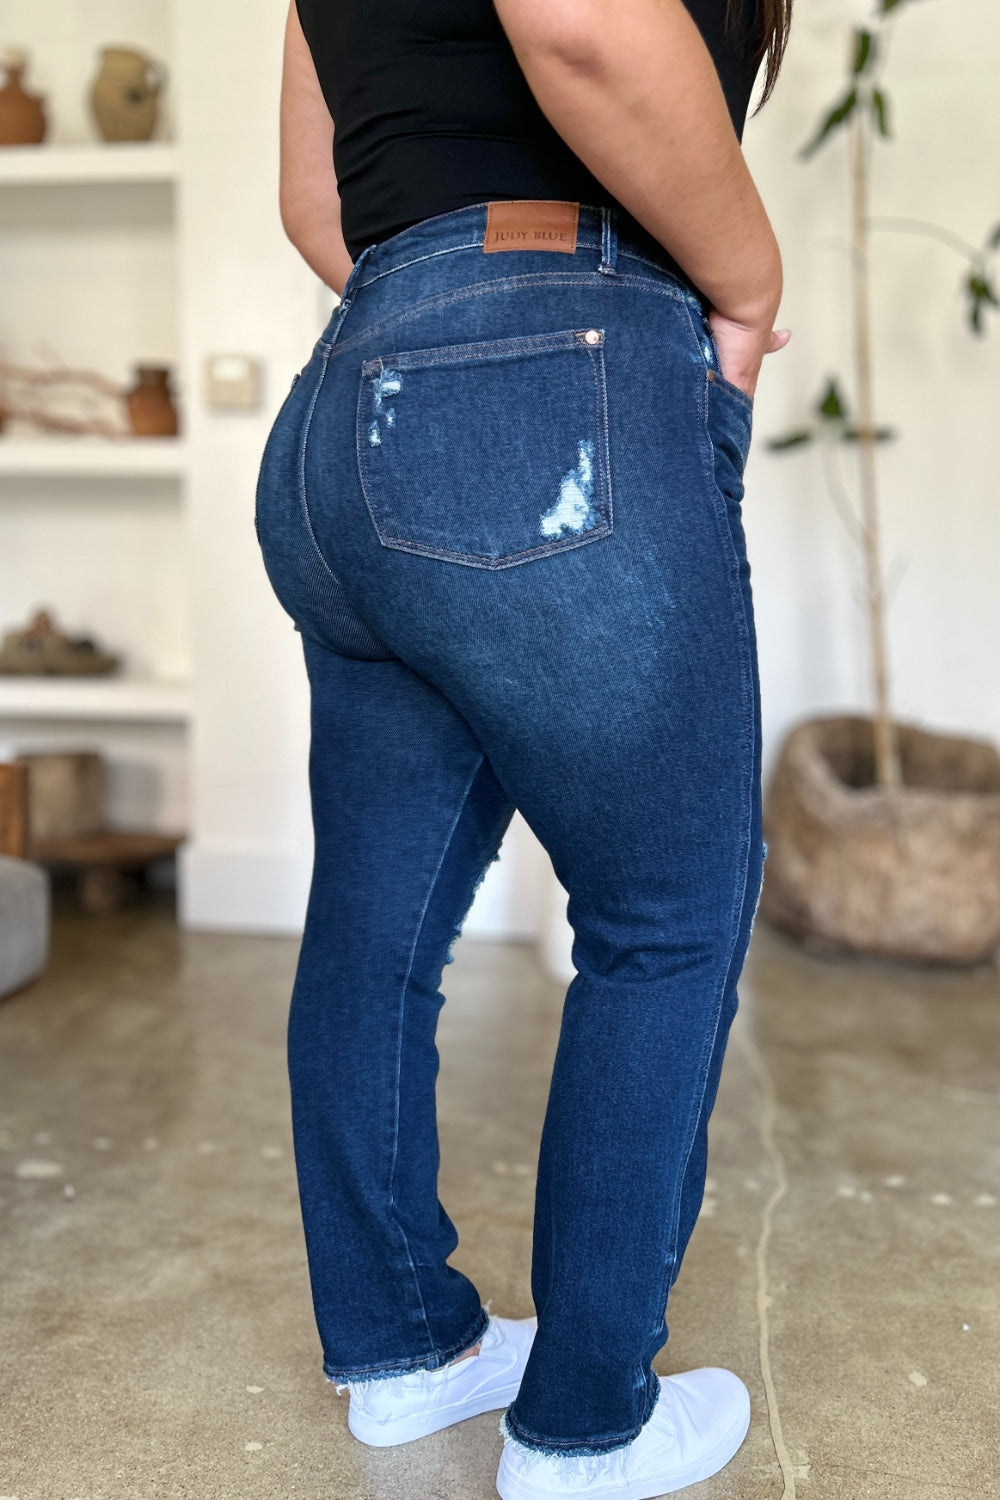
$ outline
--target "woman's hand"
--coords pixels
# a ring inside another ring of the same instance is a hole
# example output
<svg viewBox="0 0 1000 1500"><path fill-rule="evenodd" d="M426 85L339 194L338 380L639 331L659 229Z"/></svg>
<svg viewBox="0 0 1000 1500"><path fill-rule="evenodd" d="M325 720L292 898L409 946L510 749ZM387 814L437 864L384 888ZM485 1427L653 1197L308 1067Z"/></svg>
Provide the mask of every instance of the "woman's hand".
<svg viewBox="0 0 1000 1500"><path fill-rule="evenodd" d="M784 348L791 336L790 330L776 330L758 327L730 319L713 308L708 319L718 351L721 372L725 379L753 398L764 356Z"/></svg>
<svg viewBox="0 0 1000 1500"><path fill-rule="evenodd" d="M752 395L764 354L786 343L788 335L772 333L782 290L781 254L740 147L714 61L684 0L616 0L613 25L607 25L608 0L495 0L495 8L537 103L564 140L604 186L671 254L714 310L709 319L718 343L724 377Z"/></svg>

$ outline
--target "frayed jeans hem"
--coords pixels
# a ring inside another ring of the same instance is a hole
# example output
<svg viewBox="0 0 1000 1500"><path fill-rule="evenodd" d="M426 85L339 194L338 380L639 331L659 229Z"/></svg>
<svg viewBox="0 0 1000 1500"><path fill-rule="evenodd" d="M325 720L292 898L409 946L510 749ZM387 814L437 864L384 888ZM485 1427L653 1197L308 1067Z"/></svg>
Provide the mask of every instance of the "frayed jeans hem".
<svg viewBox="0 0 1000 1500"><path fill-rule="evenodd" d="M656 1400L635 1429L629 1433L592 1441L559 1442L526 1432L511 1416L512 1408L507 1408L501 1419L500 1430L505 1439L523 1452L533 1457L551 1457L573 1459L597 1458L628 1447L639 1435L651 1416L656 1404ZM659 1382L657 1381L657 1400L659 1391Z"/></svg>
<svg viewBox="0 0 1000 1500"><path fill-rule="evenodd" d="M489 1313L483 1308L471 1331L465 1334L448 1348L402 1361L392 1361L370 1366L336 1367L324 1360L323 1373L326 1380L338 1386L349 1386L368 1382L388 1379L419 1370L433 1371L442 1368L473 1347L479 1342L489 1325Z"/></svg>

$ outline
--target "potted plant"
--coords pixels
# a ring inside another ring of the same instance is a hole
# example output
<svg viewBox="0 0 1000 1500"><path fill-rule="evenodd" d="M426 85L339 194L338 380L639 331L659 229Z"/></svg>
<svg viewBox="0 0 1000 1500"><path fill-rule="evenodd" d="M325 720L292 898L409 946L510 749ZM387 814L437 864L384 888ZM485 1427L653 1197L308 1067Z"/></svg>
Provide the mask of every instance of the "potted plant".
<svg viewBox="0 0 1000 1500"><path fill-rule="evenodd" d="M850 152L851 250L856 416L852 415L838 379L829 379L814 408L812 422L770 442L773 451L795 451L816 440L848 444L858 457L859 508L847 516L863 557L874 707L873 716L845 715L810 720L794 729L783 746L764 804L768 857L761 911L785 931L829 945L897 959L974 963L990 959L1000 944L1000 753L983 741L934 733L893 720L878 506L878 448L895 435L877 423L874 405L869 253L871 233L885 228L932 235L964 255L963 287L971 333L982 336L990 313L1000 306L995 277L1000 224L975 248L937 225L918 220L878 220L870 212L870 160L873 149L891 136L891 112L883 77L890 30L906 0L877 0L872 23L852 30L847 85L801 153L808 157L837 139L846 140Z"/></svg>

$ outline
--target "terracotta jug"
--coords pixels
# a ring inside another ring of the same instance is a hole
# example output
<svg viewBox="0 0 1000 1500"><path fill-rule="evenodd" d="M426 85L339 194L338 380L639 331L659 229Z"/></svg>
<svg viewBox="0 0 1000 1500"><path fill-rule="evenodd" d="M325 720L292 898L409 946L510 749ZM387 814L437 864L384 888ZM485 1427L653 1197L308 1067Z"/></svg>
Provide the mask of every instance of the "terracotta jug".
<svg viewBox="0 0 1000 1500"><path fill-rule="evenodd" d="M0 91L0 145L24 145L41 143L45 137L47 125L43 98L30 94L23 88L22 77L26 67L26 57L21 53L11 50L2 58L7 81Z"/></svg>
<svg viewBox="0 0 1000 1500"><path fill-rule="evenodd" d="M156 367L137 367L135 383L126 394L126 403L131 431L135 436L172 437L177 435L179 428L178 414L173 400L168 369Z"/></svg>
<svg viewBox="0 0 1000 1500"><path fill-rule="evenodd" d="M160 94L164 80L163 70L143 53L124 48L111 47L101 50L102 63L90 93L91 106L99 131L106 142L149 141L156 126Z"/></svg>

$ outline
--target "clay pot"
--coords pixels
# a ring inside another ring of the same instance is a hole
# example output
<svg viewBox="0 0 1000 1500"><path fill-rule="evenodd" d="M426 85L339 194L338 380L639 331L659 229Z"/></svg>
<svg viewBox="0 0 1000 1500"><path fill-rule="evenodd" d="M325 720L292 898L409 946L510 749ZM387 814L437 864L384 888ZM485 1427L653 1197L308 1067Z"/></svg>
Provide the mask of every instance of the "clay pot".
<svg viewBox="0 0 1000 1500"><path fill-rule="evenodd" d="M786 740L766 799L764 825L768 849L761 912L776 925L798 937L816 939L821 944L894 959L970 964L991 960L1000 945L1000 754L987 742L932 733L911 725L898 725L904 785L896 790L874 785L874 739L871 719L846 716L812 720L797 727Z"/></svg>
<svg viewBox="0 0 1000 1500"><path fill-rule="evenodd" d="M26 61L22 54L9 53L4 60L6 82L0 93L0 145L28 145L41 143L45 137L47 126L43 97L29 94L23 87L22 79L26 66Z"/></svg>
<svg viewBox="0 0 1000 1500"><path fill-rule="evenodd" d="M103 49L101 66L91 90L90 103L99 130L104 140L109 142L146 141L152 137L157 121L159 98L164 80L163 70L144 54L125 48L111 47Z"/></svg>
<svg viewBox="0 0 1000 1500"><path fill-rule="evenodd" d="M132 433L137 436L151 436L172 437L177 435L179 427L178 414L174 404L169 379L169 369L152 367L137 367L135 383L126 394L127 412Z"/></svg>

